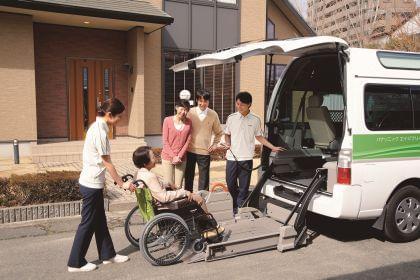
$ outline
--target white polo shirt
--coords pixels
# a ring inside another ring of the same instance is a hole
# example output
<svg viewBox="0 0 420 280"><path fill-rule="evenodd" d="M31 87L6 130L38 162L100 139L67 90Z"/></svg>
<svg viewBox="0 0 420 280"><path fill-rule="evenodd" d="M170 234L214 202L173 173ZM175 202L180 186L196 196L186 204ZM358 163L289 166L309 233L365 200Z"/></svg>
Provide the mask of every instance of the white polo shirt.
<svg viewBox="0 0 420 280"><path fill-rule="evenodd" d="M244 116L241 113L237 112L230 115L227 120L224 132L231 136L231 149L238 161L252 160L254 156L255 144L255 136L262 136L261 123L260 118L251 112L248 113L248 115ZM228 149L226 156L227 160L236 160Z"/></svg>
<svg viewBox="0 0 420 280"><path fill-rule="evenodd" d="M110 155L110 147L108 137L109 127L102 117L97 117L95 122L90 126L87 132L83 149L83 168L79 180L80 184L86 187L98 189L104 188L105 184L105 174L106 170L102 160L102 155Z"/></svg>

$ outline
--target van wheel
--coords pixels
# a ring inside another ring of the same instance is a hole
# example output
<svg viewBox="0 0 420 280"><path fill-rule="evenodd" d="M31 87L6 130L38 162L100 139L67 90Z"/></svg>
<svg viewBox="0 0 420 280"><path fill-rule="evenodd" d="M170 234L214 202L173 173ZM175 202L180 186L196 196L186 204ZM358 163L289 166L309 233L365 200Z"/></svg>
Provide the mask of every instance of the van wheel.
<svg viewBox="0 0 420 280"><path fill-rule="evenodd" d="M393 242L407 242L415 240L420 237L420 188L410 185L408 185L400 189L393 195L388 203L385 221L384 232L386 237Z"/></svg>

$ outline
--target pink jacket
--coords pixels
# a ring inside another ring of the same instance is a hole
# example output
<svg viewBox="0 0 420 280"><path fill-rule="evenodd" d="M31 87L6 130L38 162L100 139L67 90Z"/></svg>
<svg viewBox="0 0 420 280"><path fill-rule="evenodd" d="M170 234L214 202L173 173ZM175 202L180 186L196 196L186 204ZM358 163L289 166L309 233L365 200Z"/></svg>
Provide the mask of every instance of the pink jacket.
<svg viewBox="0 0 420 280"><path fill-rule="evenodd" d="M191 128L192 130L191 120L187 118L184 125L183 129L179 131L175 127L173 119L175 117L171 116L165 118L163 124L162 134L163 142L163 147L161 155L162 159L166 160L171 161L174 156L179 156L184 162L185 158L185 154L191 140Z"/></svg>

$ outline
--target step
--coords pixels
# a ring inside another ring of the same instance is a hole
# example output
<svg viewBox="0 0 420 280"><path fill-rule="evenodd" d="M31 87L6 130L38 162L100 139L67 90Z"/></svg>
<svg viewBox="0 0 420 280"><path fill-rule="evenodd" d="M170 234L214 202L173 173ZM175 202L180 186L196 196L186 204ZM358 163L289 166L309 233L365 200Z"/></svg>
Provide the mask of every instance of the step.
<svg viewBox="0 0 420 280"><path fill-rule="evenodd" d="M84 142L82 141L71 141L67 142L39 144L32 145L31 150L32 160L34 163L57 162L80 162L82 159L82 154ZM146 145L143 139L129 138L124 138L120 139L116 139L110 140L111 152L111 159L122 159L131 158L134 150L141 145Z"/></svg>

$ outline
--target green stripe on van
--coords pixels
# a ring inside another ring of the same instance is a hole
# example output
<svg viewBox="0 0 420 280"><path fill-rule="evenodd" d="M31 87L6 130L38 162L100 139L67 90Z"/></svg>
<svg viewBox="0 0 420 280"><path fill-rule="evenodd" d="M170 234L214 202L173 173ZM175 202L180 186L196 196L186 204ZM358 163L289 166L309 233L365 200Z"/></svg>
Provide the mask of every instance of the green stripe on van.
<svg viewBox="0 0 420 280"><path fill-rule="evenodd" d="M420 134L372 134L368 135L353 135L353 160L372 159L400 158L411 157L420 157Z"/></svg>

